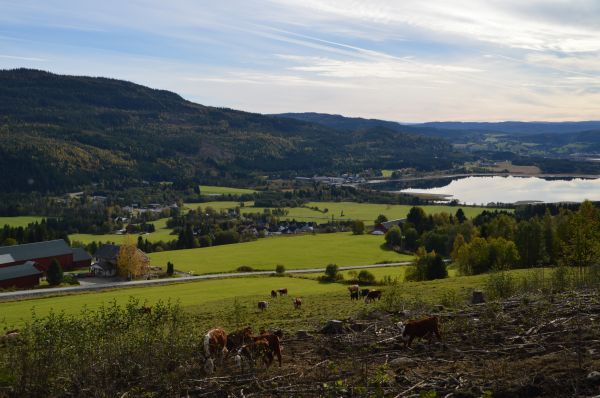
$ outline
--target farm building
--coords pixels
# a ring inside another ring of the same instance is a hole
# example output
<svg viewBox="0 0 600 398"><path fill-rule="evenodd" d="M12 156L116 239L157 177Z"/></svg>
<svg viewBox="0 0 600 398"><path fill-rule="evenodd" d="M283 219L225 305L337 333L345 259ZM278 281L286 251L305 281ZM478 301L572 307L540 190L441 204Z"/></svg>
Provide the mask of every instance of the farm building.
<svg viewBox="0 0 600 398"><path fill-rule="evenodd" d="M99 276L111 277L117 275L117 260L120 249L120 245L110 244L105 244L98 249L95 254L95 262L91 265L90 270L94 275ZM149 263L149 259L145 253L139 249L137 249L146 265L146 268Z"/></svg>
<svg viewBox="0 0 600 398"><path fill-rule="evenodd" d="M34 261L28 261L23 264L0 268L0 288L4 289L9 288L31 288L38 285L42 272L35 265Z"/></svg>
<svg viewBox="0 0 600 398"><path fill-rule="evenodd" d="M374 226L374 229L372 234L376 235L381 233L385 234L391 227L395 225L399 226L405 222L407 218L403 218L401 219L391 220L384 222L378 224Z"/></svg>
<svg viewBox="0 0 600 398"><path fill-rule="evenodd" d="M53 259L56 259L61 265L64 270L72 269L81 266L89 266L91 262L91 258L85 251L78 249L73 249L62 239L48 241L9 246L0 247L0 268L13 266L22 264L28 261L34 261L40 270L46 271Z"/></svg>

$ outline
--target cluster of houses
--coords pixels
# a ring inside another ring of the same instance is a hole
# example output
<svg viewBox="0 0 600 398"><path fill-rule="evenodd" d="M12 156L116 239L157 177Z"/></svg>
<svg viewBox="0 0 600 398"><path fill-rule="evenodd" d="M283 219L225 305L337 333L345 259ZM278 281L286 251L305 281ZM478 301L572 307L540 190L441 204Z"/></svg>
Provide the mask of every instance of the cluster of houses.
<svg viewBox="0 0 600 398"><path fill-rule="evenodd" d="M64 271L84 268L89 270L92 276L109 277L117 275L117 262L120 246L113 244L107 244L100 247L93 257L81 248L72 248L62 239L10 246L0 246L0 289L16 288L21 289L29 289L39 285L40 279L44 276L53 260L57 260ZM154 269L149 264L149 259L143 251L137 249L146 269L150 272Z"/></svg>
<svg viewBox="0 0 600 398"><path fill-rule="evenodd" d="M356 174L343 174L338 177L324 176L302 177L296 177L295 180L302 182L313 182L320 183L328 185L337 185L335 186L344 185L350 185L366 183L368 181L363 177Z"/></svg>

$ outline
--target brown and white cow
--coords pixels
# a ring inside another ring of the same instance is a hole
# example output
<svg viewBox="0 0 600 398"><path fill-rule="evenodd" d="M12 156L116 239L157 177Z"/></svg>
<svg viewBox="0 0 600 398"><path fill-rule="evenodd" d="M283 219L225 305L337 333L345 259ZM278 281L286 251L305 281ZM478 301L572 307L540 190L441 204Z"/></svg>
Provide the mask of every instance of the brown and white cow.
<svg viewBox="0 0 600 398"><path fill-rule="evenodd" d="M301 298L296 298L292 299L292 301L293 304L295 309L300 309L302 304L302 302Z"/></svg>
<svg viewBox="0 0 600 398"><path fill-rule="evenodd" d="M282 333L279 331L273 333L267 332L262 333L258 336L252 337L255 342L262 340L266 341L268 343L269 351L267 357L268 361L266 362L267 368L271 365L273 361L275 356L278 358L279 366L282 367L282 357L281 353L282 349L280 339L282 337Z"/></svg>
<svg viewBox="0 0 600 398"><path fill-rule="evenodd" d="M365 298L364 302L367 303L368 303L371 301L376 299L379 300L381 299L382 292L378 290L371 290L373 291L369 291L369 292Z"/></svg>
<svg viewBox="0 0 600 398"><path fill-rule="evenodd" d="M359 285L355 284L350 286L349 285L348 289L350 293L357 292L358 292L360 288Z"/></svg>
<svg viewBox="0 0 600 398"><path fill-rule="evenodd" d="M280 296L287 295L288 295L288 289L286 288L280 288L282 289L278 289L278 292Z"/></svg>
<svg viewBox="0 0 600 398"><path fill-rule="evenodd" d="M439 341L443 340L439 328L439 322L438 318L434 316L435 317L430 317L420 320L410 321L406 323L398 322L397 325L401 332L401 337L404 342L404 346L410 348L412 341L416 338L428 338L431 345L434 334Z"/></svg>
<svg viewBox="0 0 600 398"><path fill-rule="evenodd" d="M272 354L268 342L264 339L260 339L243 345L238 349L235 359L236 364L240 370L243 370L243 363L244 361L248 362L250 368L254 368L256 360L261 359L267 368L272 360Z"/></svg>
<svg viewBox="0 0 600 398"><path fill-rule="evenodd" d="M227 334L223 329L215 328L208 331L204 337L203 346L206 359L204 367L206 373L210 374L214 372L215 368L215 363L214 359L215 357L220 365L223 363L223 359L227 353Z"/></svg>
<svg viewBox="0 0 600 398"><path fill-rule="evenodd" d="M268 308L269 304L269 302L265 301L259 301L258 304L258 309L262 311L264 311Z"/></svg>

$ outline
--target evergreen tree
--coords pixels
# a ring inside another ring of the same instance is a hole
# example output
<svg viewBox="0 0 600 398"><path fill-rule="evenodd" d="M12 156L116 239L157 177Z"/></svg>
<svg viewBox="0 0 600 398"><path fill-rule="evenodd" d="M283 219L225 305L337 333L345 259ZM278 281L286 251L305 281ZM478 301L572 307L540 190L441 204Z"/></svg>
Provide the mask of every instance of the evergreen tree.
<svg viewBox="0 0 600 398"><path fill-rule="evenodd" d="M54 286L58 285L62 282L63 276L63 272L62 268L60 264L57 259L52 259L48 269L46 278L50 286Z"/></svg>

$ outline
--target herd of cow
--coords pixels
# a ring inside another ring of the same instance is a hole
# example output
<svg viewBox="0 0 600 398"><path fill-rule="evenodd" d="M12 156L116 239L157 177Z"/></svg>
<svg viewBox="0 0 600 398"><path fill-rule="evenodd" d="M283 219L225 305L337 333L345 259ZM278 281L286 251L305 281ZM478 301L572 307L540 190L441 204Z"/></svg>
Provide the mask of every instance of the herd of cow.
<svg viewBox="0 0 600 398"><path fill-rule="evenodd" d="M382 293L378 290L362 289L361 290L359 285L352 285L348 287L350 294L350 300L359 300L360 297L364 297L364 302L367 303L376 299L380 301Z"/></svg>

